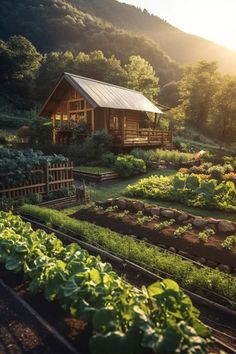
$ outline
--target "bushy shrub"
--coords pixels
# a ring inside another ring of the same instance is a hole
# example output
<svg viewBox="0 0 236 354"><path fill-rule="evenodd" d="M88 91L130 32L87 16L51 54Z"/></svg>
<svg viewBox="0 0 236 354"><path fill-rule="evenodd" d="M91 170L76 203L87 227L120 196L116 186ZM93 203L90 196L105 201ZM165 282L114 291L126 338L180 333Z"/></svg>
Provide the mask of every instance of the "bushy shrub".
<svg viewBox="0 0 236 354"><path fill-rule="evenodd" d="M114 166L116 171L118 172L120 176L125 177L136 175L146 172L146 167L145 163L142 159L138 159L131 155L121 155L117 157L117 158Z"/></svg>
<svg viewBox="0 0 236 354"><path fill-rule="evenodd" d="M115 163L116 159L116 157L113 153L109 152L111 153L106 153L101 155L100 160L101 167L102 166L109 167L113 167Z"/></svg>
<svg viewBox="0 0 236 354"><path fill-rule="evenodd" d="M91 134L91 135L87 137L83 144L82 149L81 148L82 155L85 161L98 161L102 155L111 151L112 143L112 136L104 131L96 131Z"/></svg>
<svg viewBox="0 0 236 354"><path fill-rule="evenodd" d="M223 165L224 171L224 173L230 173L235 171L234 167L230 164L228 163Z"/></svg>
<svg viewBox="0 0 236 354"><path fill-rule="evenodd" d="M138 158L142 158L146 163L147 164L154 162L158 163L161 160L165 162L174 163L178 164L181 163L185 163L194 160L194 154L190 153L186 153L175 150L165 150L159 149L144 151L140 149L135 149L131 151L132 155Z"/></svg>
<svg viewBox="0 0 236 354"><path fill-rule="evenodd" d="M223 174L224 176L225 171L224 167L219 165L215 165L211 167L207 171L209 175L210 173L211 178L214 179L218 180L222 180Z"/></svg>

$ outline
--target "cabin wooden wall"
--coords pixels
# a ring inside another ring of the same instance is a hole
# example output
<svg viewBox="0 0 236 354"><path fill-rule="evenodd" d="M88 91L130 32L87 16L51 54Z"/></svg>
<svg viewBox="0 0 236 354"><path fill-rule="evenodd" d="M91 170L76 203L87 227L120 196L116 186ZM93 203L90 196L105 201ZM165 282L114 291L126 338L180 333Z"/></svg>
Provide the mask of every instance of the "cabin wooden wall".
<svg viewBox="0 0 236 354"><path fill-rule="evenodd" d="M107 113L107 109L101 108L97 108L95 109L94 118L94 129L95 131L99 131L103 130L107 131L107 123L106 119Z"/></svg>
<svg viewBox="0 0 236 354"><path fill-rule="evenodd" d="M141 120L141 112L137 111L132 111L130 110L125 112L126 118L126 129L129 130L134 130L138 131L140 122Z"/></svg>

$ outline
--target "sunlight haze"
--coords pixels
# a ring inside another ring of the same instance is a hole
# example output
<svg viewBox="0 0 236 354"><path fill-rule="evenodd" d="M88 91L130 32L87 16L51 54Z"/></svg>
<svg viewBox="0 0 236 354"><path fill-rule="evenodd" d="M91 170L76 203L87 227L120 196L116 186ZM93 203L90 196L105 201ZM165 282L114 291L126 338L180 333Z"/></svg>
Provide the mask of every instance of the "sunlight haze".
<svg viewBox="0 0 236 354"><path fill-rule="evenodd" d="M188 33L194 34L225 46L236 51L236 21L235 17L236 13L236 0L156 0L119 0L119 1L142 8L146 8L151 13L156 15L165 20L174 26Z"/></svg>

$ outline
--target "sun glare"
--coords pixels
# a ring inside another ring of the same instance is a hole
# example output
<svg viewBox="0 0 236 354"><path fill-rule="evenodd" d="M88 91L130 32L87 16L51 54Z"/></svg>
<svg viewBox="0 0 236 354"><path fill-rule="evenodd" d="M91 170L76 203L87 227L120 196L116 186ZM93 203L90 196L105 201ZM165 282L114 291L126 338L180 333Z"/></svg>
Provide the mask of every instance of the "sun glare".
<svg viewBox="0 0 236 354"><path fill-rule="evenodd" d="M120 0L120 1L141 7L169 22L171 24L188 33L191 33L213 41L219 44L223 45L236 51L236 22L235 18L236 10L236 0L157 0Z"/></svg>

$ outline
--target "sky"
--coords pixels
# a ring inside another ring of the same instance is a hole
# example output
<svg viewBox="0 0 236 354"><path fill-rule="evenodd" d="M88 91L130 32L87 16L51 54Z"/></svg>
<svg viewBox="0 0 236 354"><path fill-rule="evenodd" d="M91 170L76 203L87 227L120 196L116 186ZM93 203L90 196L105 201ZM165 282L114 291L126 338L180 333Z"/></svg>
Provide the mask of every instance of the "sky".
<svg viewBox="0 0 236 354"><path fill-rule="evenodd" d="M146 8L149 12L158 16L178 28L188 33L194 34L213 41L236 51L236 0L117 0L123 2L143 8Z"/></svg>

